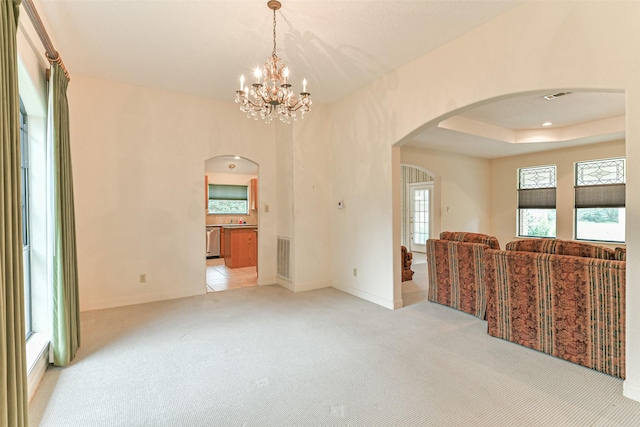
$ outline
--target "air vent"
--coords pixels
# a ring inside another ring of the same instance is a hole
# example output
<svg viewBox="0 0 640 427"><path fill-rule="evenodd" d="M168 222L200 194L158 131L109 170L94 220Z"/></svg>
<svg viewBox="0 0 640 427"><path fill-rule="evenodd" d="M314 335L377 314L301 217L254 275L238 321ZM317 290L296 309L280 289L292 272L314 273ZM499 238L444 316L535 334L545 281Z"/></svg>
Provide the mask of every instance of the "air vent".
<svg viewBox="0 0 640 427"><path fill-rule="evenodd" d="M290 239L282 237L277 237L277 275L287 280L291 280L290 269Z"/></svg>
<svg viewBox="0 0 640 427"><path fill-rule="evenodd" d="M560 97L571 94L573 92L560 92L556 93L547 95L544 96L544 99L548 100L552 100L557 98Z"/></svg>

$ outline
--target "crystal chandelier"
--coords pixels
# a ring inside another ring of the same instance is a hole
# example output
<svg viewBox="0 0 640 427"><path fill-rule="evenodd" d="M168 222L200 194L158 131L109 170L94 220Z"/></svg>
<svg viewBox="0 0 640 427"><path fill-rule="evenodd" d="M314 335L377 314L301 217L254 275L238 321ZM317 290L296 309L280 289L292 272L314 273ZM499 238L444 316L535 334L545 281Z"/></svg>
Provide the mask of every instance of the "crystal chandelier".
<svg viewBox="0 0 640 427"><path fill-rule="evenodd" d="M273 12L273 50L272 55L267 61L262 68L256 68L254 74L256 81L250 86L244 84L244 74L240 79L240 90L236 91L235 102L240 104L240 110L256 120L261 117L267 124L276 116L283 122L290 123L292 119L297 121L297 111L304 119L304 114L310 110L311 101L310 94L306 90L307 81L303 79L303 88L299 96L295 95L289 82L289 70L276 54L276 10L281 9L281 3L276 0L271 0L266 3Z"/></svg>

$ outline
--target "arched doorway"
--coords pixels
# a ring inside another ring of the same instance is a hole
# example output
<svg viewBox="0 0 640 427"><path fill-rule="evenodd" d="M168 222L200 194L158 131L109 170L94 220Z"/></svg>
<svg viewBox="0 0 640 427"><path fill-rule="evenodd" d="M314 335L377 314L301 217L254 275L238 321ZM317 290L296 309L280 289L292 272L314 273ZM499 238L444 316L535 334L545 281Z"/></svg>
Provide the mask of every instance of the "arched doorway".
<svg viewBox="0 0 640 427"><path fill-rule="evenodd" d="M559 177L557 237L569 240L574 239L573 173L576 162L625 156L625 94L619 91L589 91L573 89L551 90L510 95L483 101L451 112L427 124L396 145L401 147L396 167L409 163L431 171L438 175L442 184L441 201L442 227L447 230L477 232L496 236L502 246L514 239L518 219L517 188L518 168L557 164ZM398 194L394 199L399 201L402 196ZM398 240L407 239L401 235Z"/></svg>
<svg viewBox="0 0 640 427"><path fill-rule="evenodd" d="M205 161L205 194L206 216L205 232L206 274L205 280L207 292L217 292L253 286L257 286L258 233L258 188L259 168L257 163L239 156L228 155L211 158Z"/></svg>
<svg viewBox="0 0 640 427"><path fill-rule="evenodd" d="M426 240L438 235L440 228L440 200L439 193L440 189L438 177L432 172L420 166L409 164L401 164L400 171L400 179L401 243L412 255L412 267L413 275L412 280L402 282L402 295L403 305L410 305L426 300L428 288L428 280L425 250Z"/></svg>

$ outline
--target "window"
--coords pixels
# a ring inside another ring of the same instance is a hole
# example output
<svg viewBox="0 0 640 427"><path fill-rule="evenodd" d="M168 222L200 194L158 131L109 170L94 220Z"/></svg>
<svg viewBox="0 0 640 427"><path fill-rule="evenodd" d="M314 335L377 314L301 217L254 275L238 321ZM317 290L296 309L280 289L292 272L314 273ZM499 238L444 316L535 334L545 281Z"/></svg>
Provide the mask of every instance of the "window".
<svg viewBox="0 0 640 427"><path fill-rule="evenodd" d="M575 174L575 236L577 240L587 240L617 242L625 242L625 185L626 181L625 168L625 158L617 158L615 159L599 160L576 163Z"/></svg>
<svg viewBox="0 0 640 427"><path fill-rule="evenodd" d="M523 168L519 169L518 186L518 236L529 237L556 237L556 166L544 166L543 167Z"/></svg>
<svg viewBox="0 0 640 427"><path fill-rule="evenodd" d="M26 110L20 100L20 144L21 166L21 201L22 223L23 256L24 276L24 292L25 314L26 338L30 336L32 332L31 285L31 255L29 201L29 153L27 117Z"/></svg>
<svg viewBox="0 0 640 427"><path fill-rule="evenodd" d="M238 185L225 185L209 184L208 189L208 195L209 199L208 204L208 210L209 214L248 214L248 186Z"/></svg>

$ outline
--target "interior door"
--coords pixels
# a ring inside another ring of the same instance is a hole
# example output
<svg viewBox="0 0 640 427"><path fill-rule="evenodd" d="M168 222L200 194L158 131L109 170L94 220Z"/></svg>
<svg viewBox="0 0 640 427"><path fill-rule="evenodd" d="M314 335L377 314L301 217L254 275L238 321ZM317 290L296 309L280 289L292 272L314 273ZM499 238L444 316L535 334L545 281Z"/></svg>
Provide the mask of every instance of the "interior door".
<svg viewBox="0 0 640 427"><path fill-rule="evenodd" d="M433 183L417 183L409 185L410 205L409 219L410 239L409 251L414 252L426 253L426 241L430 238L432 225Z"/></svg>

